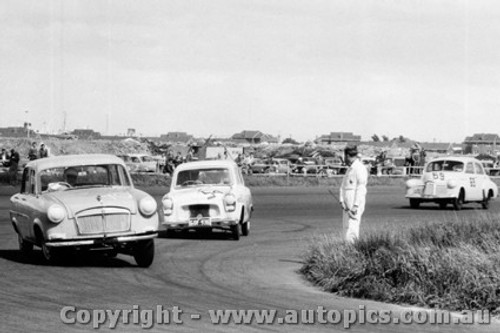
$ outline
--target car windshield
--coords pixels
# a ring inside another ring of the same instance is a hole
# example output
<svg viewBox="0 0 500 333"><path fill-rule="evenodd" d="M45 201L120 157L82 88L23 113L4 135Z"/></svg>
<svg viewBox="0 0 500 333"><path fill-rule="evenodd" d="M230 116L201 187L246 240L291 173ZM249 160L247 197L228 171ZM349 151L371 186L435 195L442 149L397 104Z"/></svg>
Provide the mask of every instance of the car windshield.
<svg viewBox="0 0 500 333"><path fill-rule="evenodd" d="M66 167L57 167L40 171L41 191L67 189L73 189L86 187L117 186L131 186L130 182L125 170L121 165L111 164L105 165L85 165Z"/></svg>
<svg viewBox="0 0 500 333"><path fill-rule="evenodd" d="M464 169L464 163L459 161L452 161L446 160L444 161L436 161L429 163L426 170L427 172L440 171L462 172Z"/></svg>
<svg viewBox="0 0 500 333"><path fill-rule="evenodd" d="M198 169L184 170L179 172L177 176L176 186L210 185L232 185L232 181L229 170L226 168L208 168L206 169Z"/></svg>

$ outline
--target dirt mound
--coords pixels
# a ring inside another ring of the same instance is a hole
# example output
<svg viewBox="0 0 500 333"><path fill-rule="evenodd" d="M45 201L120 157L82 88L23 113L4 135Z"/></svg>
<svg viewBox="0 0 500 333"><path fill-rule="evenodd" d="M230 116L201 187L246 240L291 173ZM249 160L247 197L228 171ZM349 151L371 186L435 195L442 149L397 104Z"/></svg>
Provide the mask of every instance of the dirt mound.
<svg viewBox="0 0 500 333"><path fill-rule="evenodd" d="M0 147L9 150L14 147L22 157L27 157L30 146L33 141L37 142L37 147L43 142L48 148L51 156L74 154L84 154L99 153L114 154L137 153L143 153L150 154L150 145L146 142L140 142L136 140L131 140L127 139L123 140L63 140L51 138L41 140L39 139L17 138L0 138Z"/></svg>

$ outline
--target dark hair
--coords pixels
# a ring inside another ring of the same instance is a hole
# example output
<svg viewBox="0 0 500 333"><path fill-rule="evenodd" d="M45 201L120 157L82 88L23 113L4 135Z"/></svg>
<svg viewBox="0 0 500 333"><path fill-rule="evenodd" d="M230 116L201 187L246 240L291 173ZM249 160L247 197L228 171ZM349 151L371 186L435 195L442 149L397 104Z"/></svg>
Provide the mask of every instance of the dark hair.
<svg viewBox="0 0 500 333"><path fill-rule="evenodd" d="M346 147L344 151L346 156L354 157L358 155L358 153L357 146L350 146Z"/></svg>

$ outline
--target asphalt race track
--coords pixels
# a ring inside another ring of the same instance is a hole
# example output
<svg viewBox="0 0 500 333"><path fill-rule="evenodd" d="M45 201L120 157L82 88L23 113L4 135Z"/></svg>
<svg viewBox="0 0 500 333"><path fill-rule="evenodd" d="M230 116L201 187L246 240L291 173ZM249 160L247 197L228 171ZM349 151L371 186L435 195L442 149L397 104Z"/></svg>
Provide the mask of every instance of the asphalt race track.
<svg viewBox="0 0 500 333"><path fill-rule="evenodd" d="M92 324L81 325L63 324L60 318L61 309L72 305L78 310L155 309L160 306L168 310L178 307L182 312L178 317L183 323L175 324L170 316L170 323L157 324L145 331L178 332L254 332L258 331L299 332L336 331L344 330L342 321L338 325L322 323L304 325L275 323L271 324L212 324L208 310L245 309L275 309L280 313L293 309L298 310L317 309L320 305L326 310L338 310L341 314L345 309L390 310L396 315L409 308L370 301L340 298L322 291L303 280L297 271L301 265L301 256L314 237L326 233L340 235L341 226L340 209L326 188L253 188L255 208L250 235L235 241L223 233L176 235L171 238L157 238L155 263L148 269L136 268L133 258L122 255L112 258L97 254L75 255L74 262L60 266L51 266L44 262L40 250L36 248L31 258L25 258L18 252L16 236L9 221L9 194L0 195L0 332L47 332L92 331ZM476 205L468 205L463 211L441 210L434 204L424 205L420 210L411 210L403 196L403 189L396 187L371 187L368 194L368 203L362 225L362 232L412 225L436 219L455 219L457 215L472 216L485 213ZM409 332L464 332L481 331L500 332L500 326L496 323L488 325L391 325L358 323L349 327L351 332ZM122 324L121 319L115 332L142 331L140 324ZM500 211L499 199L491 204L490 212L496 214ZM160 201L162 189L146 189ZM108 332L109 321L99 328Z"/></svg>

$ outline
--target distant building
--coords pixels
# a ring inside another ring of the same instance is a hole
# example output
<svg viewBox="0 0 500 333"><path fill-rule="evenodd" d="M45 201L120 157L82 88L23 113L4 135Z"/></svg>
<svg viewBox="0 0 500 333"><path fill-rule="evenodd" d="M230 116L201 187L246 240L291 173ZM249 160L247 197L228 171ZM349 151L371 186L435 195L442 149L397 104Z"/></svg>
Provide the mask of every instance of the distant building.
<svg viewBox="0 0 500 333"><path fill-rule="evenodd" d="M340 143L344 144L353 143L359 144L361 140L361 136L357 135L355 135L351 132L332 132L329 134L320 136L320 137L315 140L315 143L320 144L336 144Z"/></svg>
<svg viewBox="0 0 500 333"><path fill-rule="evenodd" d="M230 140L235 143L245 144L250 144L271 143L278 143L278 138L272 136L268 134L262 133L261 131L249 130L245 130L241 132L232 135Z"/></svg>
<svg viewBox="0 0 500 333"><path fill-rule="evenodd" d="M479 133L472 136L466 137L463 143L464 149L464 154L487 154L497 156L498 146L496 145L500 144L500 138L497 134L485 133Z"/></svg>
<svg viewBox="0 0 500 333"><path fill-rule="evenodd" d="M27 126L22 127L21 126L17 127L8 127L0 128L0 136L3 137L15 137L13 138L22 137L28 137L28 130L29 132L29 137L32 137L36 135L34 131L30 129L29 130Z"/></svg>
<svg viewBox="0 0 500 333"><path fill-rule="evenodd" d="M75 136L79 138L84 140L87 139L100 139L102 134L91 129L74 129L70 134Z"/></svg>
<svg viewBox="0 0 500 333"><path fill-rule="evenodd" d="M133 128L128 128L127 131L127 135L128 137L132 137L136 136L136 130Z"/></svg>
<svg viewBox="0 0 500 333"><path fill-rule="evenodd" d="M188 134L185 132L169 132L166 134L164 134L160 136L159 140L163 142L164 142L187 143L193 140L193 136Z"/></svg>
<svg viewBox="0 0 500 333"><path fill-rule="evenodd" d="M454 146L452 143L432 142L424 142L420 143L420 145L426 152L440 154L452 154L457 153L457 152L453 150Z"/></svg>

